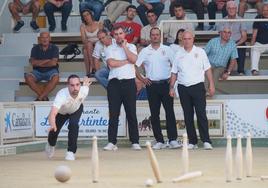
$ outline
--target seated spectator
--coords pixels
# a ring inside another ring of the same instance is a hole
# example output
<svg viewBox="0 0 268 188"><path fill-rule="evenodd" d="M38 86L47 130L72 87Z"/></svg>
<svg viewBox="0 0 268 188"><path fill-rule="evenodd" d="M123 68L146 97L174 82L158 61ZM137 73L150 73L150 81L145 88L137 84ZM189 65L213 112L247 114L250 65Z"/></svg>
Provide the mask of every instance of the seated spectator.
<svg viewBox="0 0 268 188"><path fill-rule="evenodd" d="M164 9L165 5L164 4L165 0L138 0L136 1L140 4L137 8L137 12L143 25L145 26L149 24L149 23L146 16L146 12L149 10L153 10L158 18L162 13Z"/></svg>
<svg viewBox="0 0 268 188"><path fill-rule="evenodd" d="M93 56L96 68L95 77L102 86L106 89L108 85L109 68L107 66L106 57L104 52L106 48L112 44L115 44L115 40L110 36L106 30L103 29L98 31L97 36L99 40L96 44L92 55ZM100 69L100 66L103 61L104 67L103 65Z"/></svg>
<svg viewBox="0 0 268 188"><path fill-rule="evenodd" d="M83 22L80 27L80 30L83 46L84 62L86 70L86 73L88 77L92 77L95 71L95 67L92 55L95 43L99 40L97 36L98 31L102 29L103 27L102 23L99 22L94 20L92 13L90 10L85 9L81 14L82 14L82 20Z"/></svg>
<svg viewBox="0 0 268 188"><path fill-rule="evenodd" d="M104 9L104 7L103 0L81 0L80 4L79 5L80 14L82 15L82 12L87 9L87 10L91 10L93 12L94 20L99 21L101 16L101 14Z"/></svg>
<svg viewBox="0 0 268 188"><path fill-rule="evenodd" d="M256 8L259 15L260 14L262 13L263 0L240 0L239 3L238 14L240 17L244 17L244 15L245 11L249 9L250 8Z"/></svg>
<svg viewBox="0 0 268 188"><path fill-rule="evenodd" d="M23 13L24 15L30 13L32 13L32 20L30 23L31 28L35 31L37 32L39 31L39 27L36 21L37 18L40 10L40 4L38 0L13 0L13 2L10 2L8 8L9 6L10 13L11 13L13 18L16 22L16 24L14 28L13 29L14 32L19 32L20 29L24 26L24 22L21 18L19 14L19 13Z"/></svg>
<svg viewBox="0 0 268 188"><path fill-rule="evenodd" d="M47 17L47 18L49 25L49 31L52 32L54 31L56 27L56 23L54 15L54 12L61 12L62 16L61 25L61 30L63 31L67 31L67 21L72 9L72 0L56 0L58 1L52 0L47 0L47 1L44 6L44 11Z"/></svg>
<svg viewBox="0 0 268 188"><path fill-rule="evenodd" d="M209 19L216 19L216 13L217 11L221 11L222 15L223 18L227 16L226 3L226 2L230 0L212 0L212 1L208 3L207 12L208 10L208 15ZM216 22L209 22L209 30L216 30L215 23Z"/></svg>
<svg viewBox="0 0 268 188"><path fill-rule="evenodd" d="M59 50L57 46L53 44L50 43L50 34L47 32L42 32L40 35L40 44L35 45L32 49L31 52L30 62L33 68L33 71L29 73L25 73L25 80L26 82L29 86L37 95L36 101L49 101L48 96L50 92L54 89L59 81L59 73L58 66ZM47 85L43 88L37 83L41 81L43 80L47 81Z"/></svg>
<svg viewBox="0 0 268 188"><path fill-rule="evenodd" d="M185 30L183 29L179 29L176 35L176 41L175 39L174 44L171 44L170 47L173 51L175 55L179 50L183 49L183 43L182 39L183 33Z"/></svg>
<svg viewBox="0 0 268 188"><path fill-rule="evenodd" d="M127 13L126 18L124 21L115 23L115 25L120 25L124 27L125 29L125 35L126 33L125 39L126 39L128 43L137 44L139 42L141 29L141 25L133 21L137 13L136 11L136 7L133 5L131 5L126 8Z"/></svg>
<svg viewBox="0 0 268 188"><path fill-rule="evenodd" d="M259 62L261 53L267 52L268 51L267 47L268 41L267 35L268 37L268 23L267 21L265 22L254 22L253 25L253 31L252 35L251 44L252 45L256 46L256 48L251 48L251 69L252 75L258 75L259 73ZM260 15L256 16L256 19L268 19L268 4L264 4L263 8L262 9L262 15Z"/></svg>
<svg viewBox="0 0 268 188"><path fill-rule="evenodd" d="M106 7L107 15L107 19L104 20L104 26L110 30L111 32L112 28L112 23L116 23L114 22L125 12L127 7L132 4L132 0L107 0L104 5Z"/></svg>
<svg viewBox="0 0 268 188"><path fill-rule="evenodd" d="M175 16L174 11L174 5L177 3L182 4L183 8L186 9L191 9L196 15L198 20L204 20L204 14L205 12L204 7L206 7L208 3L208 0L171 0L170 8L169 8L171 16ZM196 28L195 30L203 30L204 28L204 23L202 22L200 22Z"/></svg>
<svg viewBox="0 0 268 188"><path fill-rule="evenodd" d="M145 26L141 29L141 33L140 44L142 46L147 46L151 43L150 36L150 30L155 27L157 27L157 17L154 11L153 10L149 10L148 12L147 10L147 19L149 23L149 24Z"/></svg>
<svg viewBox="0 0 268 188"><path fill-rule="evenodd" d="M167 22L169 23L164 23L163 27L164 33L164 42L168 44L173 44L176 38L177 31L180 29L191 30L193 30L193 24L190 22L185 23L171 22ZM174 6L174 17L170 18L170 20L187 20L189 19L185 16L185 12L183 7L182 4L178 3L175 3Z"/></svg>
<svg viewBox="0 0 268 188"><path fill-rule="evenodd" d="M222 31L224 27L228 27L231 28L231 39L233 39L236 43L237 46L245 46L245 43L247 39L247 28L245 24L245 22L224 22L219 25L219 31ZM227 16L223 19L229 20L238 19L242 19L241 17L237 16L237 6L235 2L233 1L228 1L226 6L227 10ZM246 49L244 48L238 48L238 57L237 62L238 66L237 71L239 75L245 75L244 68L246 53Z"/></svg>
<svg viewBox="0 0 268 188"><path fill-rule="evenodd" d="M227 27L222 28L220 32L220 36L212 39L208 42L204 49L207 55L211 65L212 69L213 77L216 90L217 91L220 89L216 86L219 84L217 84L219 79L226 80L231 73L232 69L233 70L237 63L236 58L237 60L238 56L236 45L235 43L236 42L231 39L231 28L227 26Z"/></svg>

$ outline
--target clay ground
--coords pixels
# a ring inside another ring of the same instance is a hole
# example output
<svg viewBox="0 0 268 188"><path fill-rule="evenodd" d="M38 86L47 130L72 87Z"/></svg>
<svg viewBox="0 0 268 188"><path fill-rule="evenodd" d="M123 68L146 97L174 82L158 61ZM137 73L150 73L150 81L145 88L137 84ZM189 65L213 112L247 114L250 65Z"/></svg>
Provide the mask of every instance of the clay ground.
<svg viewBox="0 0 268 188"><path fill-rule="evenodd" d="M92 183L91 178L90 148L79 148L76 156L77 160L72 162L64 161L65 149L60 149L56 150L55 156L51 161L45 157L44 152L34 152L0 157L0 188L51 188L55 187L60 188L84 188L88 187L93 188L140 188L145 187L144 183L147 178L151 178L155 181L149 160L147 151L144 147L142 151L133 151L128 148L120 148L115 152L110 152L99 150L100 162L100 179L99 183ZM249 178L244 178L240 181L234 180L230 183L225 183L224 166L224 162L225 148L215 148L211 151L205 151L201 149L189 152L190 160L190 171L202 170L204 176L180 183L172 183L171 179L180 175L181 171L181 149L177 150L168 150L154 151L158 159L161 170L163 182L159 184L154 184L154 188L171 188L175 187L192 188L196 187L211 188L235 187L252 188L252 187L259 188L268 188L268 181L260 181L260 175L268 175L268 148L253 148L254 155L253 170L253 177ZM54 175L54 171L57 166L62 164L67 165L72 169L72 178L66 183L60 183L55 180ZM233 152L236 150L233 147Z"/></svg>

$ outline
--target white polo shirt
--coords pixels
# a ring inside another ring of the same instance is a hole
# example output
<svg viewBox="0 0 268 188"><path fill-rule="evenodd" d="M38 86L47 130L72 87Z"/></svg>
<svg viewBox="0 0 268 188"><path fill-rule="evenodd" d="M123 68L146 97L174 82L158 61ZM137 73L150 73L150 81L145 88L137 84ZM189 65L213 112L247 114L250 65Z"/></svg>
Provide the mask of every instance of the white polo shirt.
<svg viewBox="0 0 268 188"><path fill-rule="evenodd" d="M170 78L172 64L174 56L175 55L169 46L164 45L160 44L160 47L157 49L152 48L151 44L147 47L142 49L142 50L139 54L136 63L137 66L142 66L140 65L144 64L146 75L146 77L153 81L165 80Z"/></svg>
<svg viewBox="0 0 268 188"><path fill-rule="evenodd" d="M108 80L110 80L114 78L116 78L120 80L123 79L131 79L136 77L135 72L135 65L129 63L120 67L112 68L110 66L110 70ZM119 60L127 60L127 57L125 52L123 48L117 45L117 43L110 45L109 47L105 49L105 52L106 60L110 59ZM127 43L127 48L133 53L137 55L137 49L135 45L133 44Z"/></svg>
<svg viewBox="0 0 268 188"><path fill-rule="evenodd" d="M184 48L176 53L175 59L174 59L172 68L171 72L175 74L177 74L177 79L178 83L183 85L187 87L193 85L197 84L201 82L204 82L205 78L205 71L209 69L211 66L209 62L209 60L205 52L202 48L196 47L195 44L190 52L186 52Z"/></svg>
<svg viewBox="0 0 268 188"><path fill-rule="evenodd" d="M54 101L53 106L57 108L58 109L58 113L65 115L66 114L71 114L77 111L82 103L85 99L87 96L89 91L89 87L87 86L81 86L78 96L75 99L71 97L68 88L64 88L59 91L56 96Z"/></svg>
<svg viewBox="0 0 268 188"><path fill-rule="evenodd" d="M101 59L104 64L107 65L106 58L104 51L108 46L106 46L99 41L97 41L94 48L92 55L94 57L99 60ZM116 43L115 39L112 38L112 44L115 44Z"/></svg>

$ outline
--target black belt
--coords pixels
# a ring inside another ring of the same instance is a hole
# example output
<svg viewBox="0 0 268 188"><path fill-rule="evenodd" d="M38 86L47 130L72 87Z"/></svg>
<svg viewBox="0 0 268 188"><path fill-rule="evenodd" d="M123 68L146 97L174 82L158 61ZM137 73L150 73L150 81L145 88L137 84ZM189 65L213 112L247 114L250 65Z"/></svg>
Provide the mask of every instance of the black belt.
<svg viewBox="0 0 268 188"><path fill-rule="evenodd" d="M158 84L169 83L169 79L164 79L166 80L161 80L155 81L151 80L151 83L156 84Z"/></svg>

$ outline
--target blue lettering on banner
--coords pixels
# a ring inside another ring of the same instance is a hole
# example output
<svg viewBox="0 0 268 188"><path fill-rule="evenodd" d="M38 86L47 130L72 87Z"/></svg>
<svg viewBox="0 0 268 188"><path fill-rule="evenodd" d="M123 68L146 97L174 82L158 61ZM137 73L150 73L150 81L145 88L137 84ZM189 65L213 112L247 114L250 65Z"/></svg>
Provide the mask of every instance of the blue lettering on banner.
<svg viewBox="0 0 268 188"><path fill-rule="evenodd" d="M29 113L27 118L25 114L25 113L20 114L8 112L7 114L6 112L6 117L4 118L6 126L5 127L5 132L10 132L12 130L24 130L31 129L31 120L30 115Z"/></svg>

